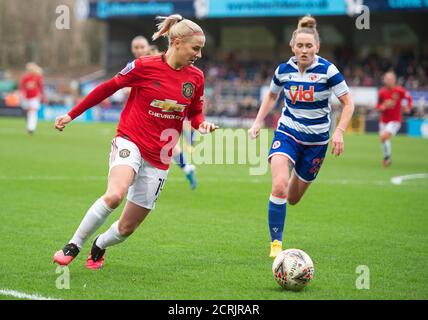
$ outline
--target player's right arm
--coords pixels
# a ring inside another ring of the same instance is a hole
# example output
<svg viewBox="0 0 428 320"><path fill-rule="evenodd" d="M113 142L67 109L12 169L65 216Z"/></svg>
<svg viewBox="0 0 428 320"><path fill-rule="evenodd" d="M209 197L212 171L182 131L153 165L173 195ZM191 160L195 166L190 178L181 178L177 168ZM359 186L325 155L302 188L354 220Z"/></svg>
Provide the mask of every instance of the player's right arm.
<svg viewBox="0 0 428 320"><path fill-rule="evenodd" d="M93 106L97 105L120 89L129 86L133 86L138 79L138 74L135 69L141 66L141 62L137 59L127 65L124 69L111 79L101 84L94 89L79 103L71 110L67 114L58 116L55 121L55 128L60 131L62 131L68 123Z"/></svg>
<svg viewBox="0 0 428 320"><path fill-rule="evenodd" d="M120 89L120 85L116 82L115 77L101 84L94 89L79 103L71 110L67 114L58 116L55 121L55 128L60 131L64 129L66 124L67 124L91 107L97 105Z"/></svg>
<svg viewBox="0 0 428 320"><path fill-rule="evenodd" d="M260 132L260 130L266 117L275 106L276 102L278 98L279 94L275 93L270 90L269 90L262 102L256 118L252 126L248 131L251 138L253 139L257 138Z"/></svg>
<svg viewBox="0 0 428 320"><path fill-rule="evenodd" d="M21 99L27 98L26 97L25 90L25 77L23 77L20 79L19 86L19 92Z"/></svg>
<svg viewBox="0 0 428 320"><path fill-rule="evenodd" d="M270 88L267 93L262 102L260 107L256 118L252 126L248 131L250 138L254 139L258 137L260 130L263 125L264 120L266 117L275 106L280 92L283 90L284 83L279 80L279 72L281 65L276 68L276 69L270 85Z"/></svg>
<svg viewBox="0 0 428 320"><path fill-rule="evenodd" d="M389 109L393 108L395 104L393 100L391 99L385 99L382 92L382 88L379 92L378 97L378 102L376 106L376 109L382 112L388 109Z"/></svg>
<svg viewBox="0 0 428 320"><path fill-rule="evenodd" d="M382 95L382 89L380 89L378 93L378 101L376 107L377 110L383 111L385 110L384 101Z"/></svg>

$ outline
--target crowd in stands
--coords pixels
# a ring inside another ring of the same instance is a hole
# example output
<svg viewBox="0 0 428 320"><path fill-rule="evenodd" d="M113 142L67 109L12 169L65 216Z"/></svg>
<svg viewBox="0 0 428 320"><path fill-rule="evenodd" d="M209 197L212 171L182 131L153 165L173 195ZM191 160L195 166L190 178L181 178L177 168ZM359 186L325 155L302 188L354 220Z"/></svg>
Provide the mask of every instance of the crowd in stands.
<svg viewBox="0 0 428 320"><path fill-rule="evenodd" d="M208 115L226 116L255 117L265 91L269 86L274 70L281 61L253 61L249 63L238 61L232 53L227 60L221 61L206 59L200 66L206 77L205 97L206 101L206 111ZM397 74L398 82L409 90L422 91L428 91L428 57L422 57L417 60L412 52L404 52L394 60L385 58L375 54L368 55L363 59L358 59L352 51L342 49L336 51L332 60L342 72L349 86L376 87L382 87L382 75L389 70L394 70ZM277 103L281 106L281 100ZM424 106L428 111L428 105ZM418 114L422 114L419 109Z"/></svg>
<svg viewBox="0 0 428 320"><path fill-rule="evenodd" d="M247 62L239 60L234 54L230 54L226 59L218 60L208 56L197 62L197 66L203 70L205 75L205 113L210 116L223 116L252 118L256 116L261 100L269 86L274 70L281 61L255 61ZM397 72L398 82L409 90L428 91L428 57L422 57L416 58L412 52L403 52L394 59L389 59L372 53L361 59L357 58L353 52L342 48L335 51L332 60L343 73L349 86L378 87L382 86L382 76L385 71L393 69ZM61 104L71 106L83 97L70 93L75 91L57 87L58 81L50 81L47 75L45 82L46 92L48 103L52 105ZM127 98L127 92L119 92L101 104L103 108L122 108ZM12 107L19 104L16 92L0 93L0 105L8 104ZM428 109L428 104L418 110L418 115L424 115ZM0 81L7 79L7 73L0 73ZM282 102L278 101L280 108Z"/></svg>
<svg viewBox="0 0 428 320"><path fill-rule="evenodd" d="M338 68L342 71L350 86L373 86L378 87L382 86L382 75L389 70L394 70L398 78L398 83L410 90L428 90L428 56L424 56L416 58L414 52L404 51L398 55L395 59L384 57L374 53L367 55L367 57L361 59L356 57L355 52L341 48L334 51L334 61Z"/></svg>

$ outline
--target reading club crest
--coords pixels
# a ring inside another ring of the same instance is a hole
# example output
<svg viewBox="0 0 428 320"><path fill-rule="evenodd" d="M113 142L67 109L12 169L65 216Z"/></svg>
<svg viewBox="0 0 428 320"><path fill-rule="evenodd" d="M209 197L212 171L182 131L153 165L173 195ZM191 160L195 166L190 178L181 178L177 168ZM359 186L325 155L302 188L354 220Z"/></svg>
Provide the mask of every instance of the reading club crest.
<svg viewBox="0 0 428 320"><path fill-rule="evenodd" d="M183 84L182 88L182 92L185 97L189 99L193 94L194 90L195 89L193 84L189 82L187 82Z"/></svg>

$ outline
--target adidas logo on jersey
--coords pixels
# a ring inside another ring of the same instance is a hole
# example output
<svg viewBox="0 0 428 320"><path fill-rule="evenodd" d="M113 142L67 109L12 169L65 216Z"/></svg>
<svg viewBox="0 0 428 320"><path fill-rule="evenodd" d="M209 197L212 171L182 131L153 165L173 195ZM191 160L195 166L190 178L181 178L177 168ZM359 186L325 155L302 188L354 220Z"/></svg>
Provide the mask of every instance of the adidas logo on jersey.
<svg viewBox="0 0 428 320"><path fill-rule="evenodd" d="M297 90L296 86L291 86L289 92L292 103L293 104L297 103L296 102L296 101L309 102L313 102L314 100L314 86L310 86L308 90L303 90L303 85L299 85Z"/></svg>

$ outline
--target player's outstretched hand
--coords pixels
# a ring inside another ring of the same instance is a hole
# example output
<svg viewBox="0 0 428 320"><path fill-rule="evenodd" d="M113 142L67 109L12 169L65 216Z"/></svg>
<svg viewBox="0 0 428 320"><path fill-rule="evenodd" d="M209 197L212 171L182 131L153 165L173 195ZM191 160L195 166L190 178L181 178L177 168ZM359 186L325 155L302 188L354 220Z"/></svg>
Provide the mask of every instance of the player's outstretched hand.
<svg viewBox="0 0 428 320"><path fill-rule="evenodd" d="M340 129L336 129L336 130L333 135L332 140L332 148L331 153L335 155L336 156L338 156L344 152L344 144L343 133Z"/></svg>
<svg viewBox="0 0 428 320"><path fill-rule="evenodd" d="M198 129L198 131L202 134L206 134L214 131L219 128L218 126L212 123L205 121L201 123Z"/></svg>
<svg viewBox="0 0 428 320"><path fill-rule="evenodd" d="M71 117L67 114L66 115L62 115L57 117L55 120L55 128L60 131L64 131L63 130L65 127L65 125L72 121Z"/></svg>
<svg viewBox="0 0 428 320"><path fill-rule="evenodd" d="M254 139L258 137L260 133L261 125L257 123L254 123L250 129L249 128L248 133L251 139Z"/></svg>

